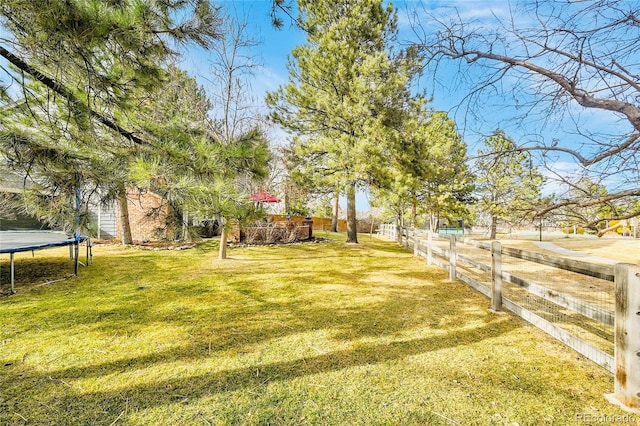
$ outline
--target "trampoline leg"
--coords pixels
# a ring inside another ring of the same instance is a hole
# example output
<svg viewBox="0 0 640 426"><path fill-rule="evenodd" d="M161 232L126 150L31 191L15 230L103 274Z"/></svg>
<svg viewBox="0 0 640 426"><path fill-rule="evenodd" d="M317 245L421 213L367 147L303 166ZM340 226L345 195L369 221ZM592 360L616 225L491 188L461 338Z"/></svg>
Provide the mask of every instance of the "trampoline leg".
<svg viewBox="0 0 640 426"><path fill-rule="evenodd" d="M90 264L90 255L91 243L89 238L87 238L86 241L86 265L89 266Z"/></svg>
<svg viewBox="0 0 640 426"><path fill-rule="evenodd" d="M79 256L79 242L77 242L71 246L69 247L74 249L74 276L78 276Z"/></svg>
<svg viewBox="0 0 640 426"><path fill-rule="evenodd" d="M10 253L10 281L11 281L10 285L11 287L10 292L11 294L15 294L15 289L14 284L15 278L14 257L15 253Z"/></svg>

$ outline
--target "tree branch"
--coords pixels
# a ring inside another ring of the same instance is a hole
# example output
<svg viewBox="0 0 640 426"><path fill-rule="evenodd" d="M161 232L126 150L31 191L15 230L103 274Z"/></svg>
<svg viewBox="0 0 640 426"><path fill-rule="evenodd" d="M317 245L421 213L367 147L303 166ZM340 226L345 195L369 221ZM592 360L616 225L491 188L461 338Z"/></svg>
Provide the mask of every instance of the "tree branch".
<svg viewBox="0 0 640 426"><path fill-rule="evenodd" d="M145 146L149 146L148 142L140 138L133 133L123 128L112 120L81 102L68 88L59 82L52 78L47 76L0 45L0 55L23 72L28 74L36 80L74 104L84 106L91 117L115 132L138 145Z"/></svg>
<svg viewBox="0 0 640 426"><path fill-rule="evenodd" d="M603 152L591 158L586 158L576 150L560 146L550 146L540 145L528 147L523 146L514 148L508 151L510 152L539 151L550 152L551 151L562 152L570 155L575 158L585 167L595 164L603 160L626 150L632 146L640 137L640 133L636 132L629 136L626 141L612 149Z"/></svg>
<svg viewBox="0 0 640 426"><path fill-rule="evenodd" d="M537 212L536 217L544 216L546 214L557 209L568 206L587 207L602 204L627 197L631 197L635 196L640 197L640 189L632 189L630 190L618 192L614 194L610 194L586 201L570 200L562 202L556 203ZM630 217L640 215L640 211L635 214Z"/></svg>
<svg viewBox="0 0 640 426"><path fill-rule="evenodd" d="M474 62L480 59L488 59L523 68L545 77L555 82L567 93L582 106L586 108L593 108L611 111L623 114L630 122L639 133L640 131L640 108L632 104L612 99L600 99L593 96L581 89L577 88L573 82L564 76L550 70L527 61L513 58L503 55L487 52L473 50L454 53L446 55L456 59L466 59L469 63Z"/></svg>

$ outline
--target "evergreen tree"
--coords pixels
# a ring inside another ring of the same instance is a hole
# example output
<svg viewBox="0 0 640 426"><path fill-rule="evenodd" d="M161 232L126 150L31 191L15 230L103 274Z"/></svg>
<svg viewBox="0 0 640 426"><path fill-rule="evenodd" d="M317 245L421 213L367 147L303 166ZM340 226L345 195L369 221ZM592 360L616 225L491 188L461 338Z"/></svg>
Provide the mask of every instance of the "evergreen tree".
<svg viewBox="0 0 640 426"><path fill-rule="evenodd" d="M394 213L398 227L402 228L405 223L405 215L409 212L412 226L418 226L418 216L427 213L431 230L436 231L440 217L460 217L466 213L466 205L470 200L470 194L473 189L473 177L470 173L466 164L466 147L457 132L453 121L443 112L435 112L425 108L425 100L416 96L408 104L400 130L400 137L395 140L397 145L389 154L389 162L391 166L386 180L381 181L379 186L374 192L375 205L385 206ZM402 233L398 232L399 243Z"/></svg>
<svg viewBox="0 0 640 426"><path fill-rule="evenodd" d="M348 242L357 242L356 215L355 201L357 188L367 183L380 167L390 134L390 122L396 118L392 107L397 107L397 95L405 91L409 78L405 63L394 60L390 46L396 35L396 17L391 4L384 6L382 0L323 0L317 1L299 0L300 23L307 31L307 43L293 49L289 65L289 83L267 96L267 102L272 108L272 120L301 135L296 139L295 148L299 156L314 161L332 186L339 188L346 193L347 203Z"/></svg>
<svg viewBox="0 0 640 426"><path fill-rule="evenodd" d="M2 91L3 112L0 124L0 153L7 157L10 167L30 176L40 188L33 194L31 206L56 224L73 223L78 212L56 206L69 206L79 187L89 188L89 194L100 187L102 194L110 194L113 190L123 197L127 170L123 163L141 147L147 149L157 147L155 140L143 138L135 129L127 128L124 119L140 102L135 95L152 90L161 84L165 75L164 65L175 53L172 47L191 42L207 47L219 36L217 11L206 1L167 2L158 0L105 2L98 0L6 0L0 7L0 22L6 35L0 46L0 54L11 67L2 67L1 86L17 86L20 90Z"/></svg>
<svg viewBox="0 0 640 426"><path fill-rule="evenodd" d="M156 149L141 151L132 170L132 179L138 187L153 190L168 201L176 214L175 221L185 229L182 236L189 239L187 228L189 214L201 217L216 217L233 219L239 221L250 215L252 204L249 199L248 188L238 184L238 178L258 179L265 177L269 155L267 141L263 133L257 128L247 129L228 140L221 138L222 133L209 118L209 112L212 106L201 87L186 72L171 66L168 71L170 77L166 85L149 94L136 113L131 115L131 126L140 130L157 142Z"/></svg>
<svg viewBox="0 0 640 426"><path fill-rule="evenodd" d="M456 220L469 216L468 205L473 202L472 193L474 189L475 176L471 172L467 163L466 145L462 140L456 129L455 123L445 112L437 111L430 115L428 123L424 128L424 137L429 143L427 155L423 160L426 166L424 174L424 180L418 191L418 198L429 219L429 229L434 232L438 230L438 226L441 218Z"/></svg>
<svg viewBox="0 0 640 426"><path fill-rule="evenodd" d="M207 1L191 0L172 2L157 0L107 2L99 0L6 0L0 8L0 21L9 35L0 47L0 55L19 72L12 72L4 68L3 85L14 83L23 88L22 96L29 100L30 92L24 87L22 74L40 82L50 90L52 95L60 96L70 104L70 111L84 120L84 126L99 123L138 144L145 144L134 133L122 127L113 114L119 109L130 109L132 100L129 95L134 88L150 89L162 82L164 61L175 54L172 44L194 42L207 48L220 36L218 12Z"/></svg>
<svg viewBox="0 0 640 426"><path fill-rule="evenodd" d="M72 223L77 215L71 201L81 186L85 196L98 193L103 200L118 198L123 219L127 218L126 188L131 185L158 191L178 212L208 209L238 213L237 204L248 204L237 190L231 188L239 174L263 174L267 158L266 141L260 131L249 130L223 143L210 126L207 115L211 105L193 79L166 63L175 56L174 46L193 42L208 48L220 37L218 12L206 1L171 2L148 0L136 2L72 1L3 1L0 19L11 40L12 52L0 44L0 53L13 68L3 68L2 85L19 82L21 92L2 92L5 109L1 119L0 153L7 157L11 167L31 177L38 184L27 198L32 211L58 225ZM130 234L124 229L124 242L131 243Z"/></svg>
<svg viewBox="0 0 640 426"><path fill-rule="evenodd" d="M534 211L541 198L540 189L544 179L533 165L529 154L515 149L517 144L505 134L503 130L497 129L492 135L485 139L486 149L479 150L476 163L478 208L490 216L490 239L496 238L497 226L499 222L513 222L521 220Z"/></svg>

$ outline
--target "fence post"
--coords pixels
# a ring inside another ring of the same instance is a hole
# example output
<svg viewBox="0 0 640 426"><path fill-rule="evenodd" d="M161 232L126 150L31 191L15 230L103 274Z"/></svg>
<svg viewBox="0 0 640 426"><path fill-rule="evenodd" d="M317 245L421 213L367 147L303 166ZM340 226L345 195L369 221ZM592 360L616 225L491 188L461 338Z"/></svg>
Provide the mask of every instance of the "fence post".
<svg viewBox="0 0 640 426"><path fill-rule="evenodd" d="M449 277L450 281L455 281L456 279L456 237L453 233L450 237L450 247L449 266L450 264L449 273L450 271Z"/></svg>
<svg viewBox="0 0 640 426"><path fill-rule="evenodd" d="M498 240L491 243L491 257L492 259L491 276L492 287L491 292L491 310L495 312L501 311L502 303L502 279L501 256L501 244Z"/></svg>
<svg viewBox="0 0 640 426"><path fill-rule="evenodd" d="M615 385L613 399L607 398L614 403L621 403L628 409L640 412L640 371L640 265L619 263L615 265L614 270L616 304L615 313Z"/></svg>
<svg viewBox="0 0 640 426"><path fill-rule="evenodd" d="M418 256L420 247L419 248L420 242L417 237L417 233L414 227L413 232L414 247L413 245L414 256Z"/></svg>
<svg viewBox="0 0 640 426"><path fill-rule="evenodd" d="M429 230L427 241L427 255L426 262L427 260L427 265L430 266L432 265L432 249L433 239L431 230Z"/></svg>

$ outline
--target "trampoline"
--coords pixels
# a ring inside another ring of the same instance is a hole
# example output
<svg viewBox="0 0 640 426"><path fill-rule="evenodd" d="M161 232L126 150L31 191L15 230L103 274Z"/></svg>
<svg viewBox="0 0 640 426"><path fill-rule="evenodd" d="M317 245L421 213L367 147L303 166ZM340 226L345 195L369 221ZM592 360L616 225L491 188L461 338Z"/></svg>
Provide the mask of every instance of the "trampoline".
<svg viewBox="0 0 640 426"><path fill-rule="evenodd" d="M74 275L78 276L79 254L79 247L81 242L86 242L86 264L88 266L92 257L90 240L88 237L81 235L70 236L63 232L49 231L0 231L0 254L8 253L10 256L10 271L11 293L15 293L15 253L39 250L64 246L69 246L70 253L70 257L74 262Z"/></svg>

